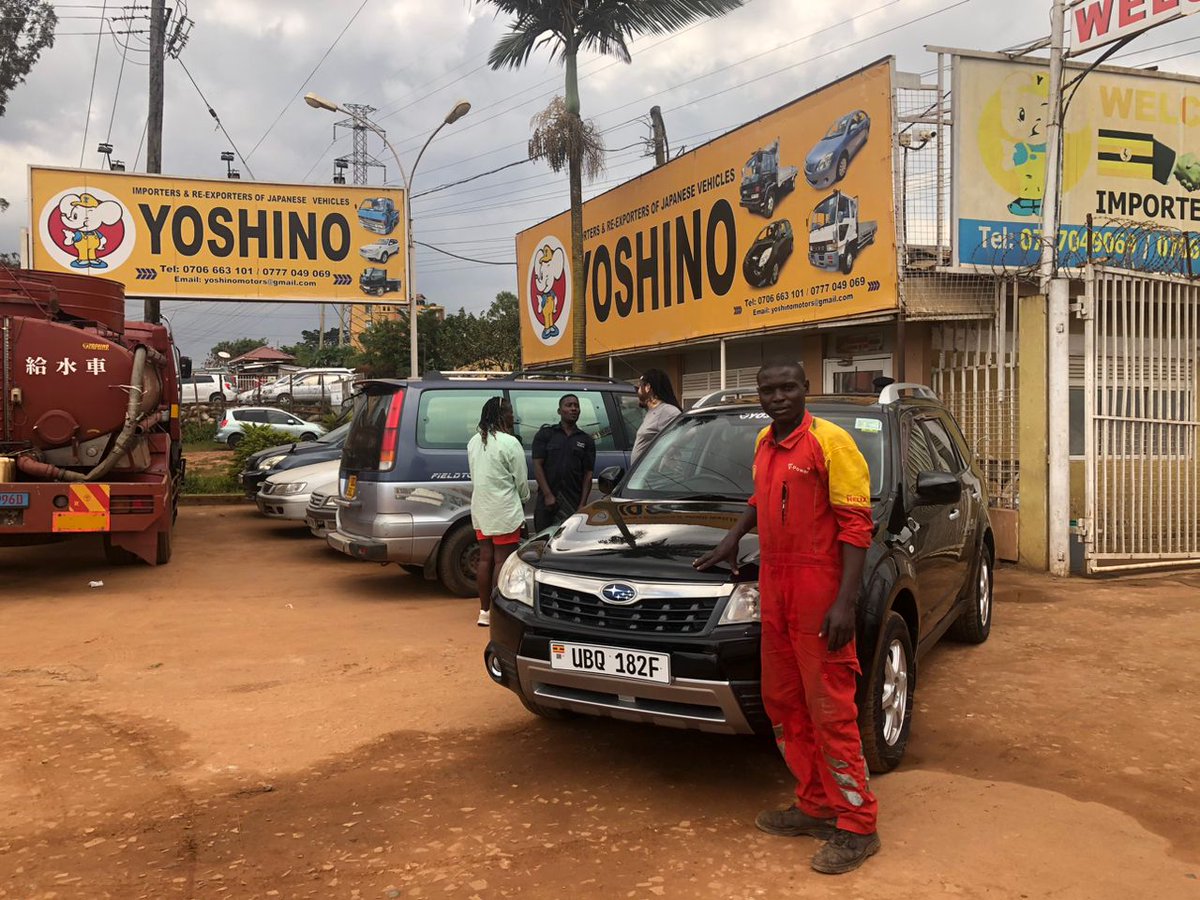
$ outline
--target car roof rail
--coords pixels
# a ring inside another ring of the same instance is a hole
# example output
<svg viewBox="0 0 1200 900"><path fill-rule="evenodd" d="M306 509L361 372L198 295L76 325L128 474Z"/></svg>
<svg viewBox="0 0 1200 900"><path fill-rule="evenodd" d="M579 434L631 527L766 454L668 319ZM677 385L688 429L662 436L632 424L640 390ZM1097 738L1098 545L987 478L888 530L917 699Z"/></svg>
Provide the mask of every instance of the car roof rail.
<svg viewBox="0 0 1200 900"><path fill-rule="evenodd" d="M693 410L719 406L738 401L752 396L757 398L758 394L757 387L752 388L745 387L741 388L721 389L710 393L702 397L688 409Z"/></svg>
<svg viewBox="0 0 1200 900"><path fill-rule="evenodd" d="M543 379L571 381L591 381L614 384L625 384L629 383L619 379L607 376L584 373L546 371L540 370L518 370L511 373L496 373L493 377L505 379Z"/></svg>
<svg viewBox="0 0 1200 900"><path fill-rule="evenodd" d="M896 402L901 399L902 394L906 392L921 399L938 401L939 399L935 392L928 386L917 383L894 383L886 385L880 393L878 402L882 405L886 405Z"/></svg>

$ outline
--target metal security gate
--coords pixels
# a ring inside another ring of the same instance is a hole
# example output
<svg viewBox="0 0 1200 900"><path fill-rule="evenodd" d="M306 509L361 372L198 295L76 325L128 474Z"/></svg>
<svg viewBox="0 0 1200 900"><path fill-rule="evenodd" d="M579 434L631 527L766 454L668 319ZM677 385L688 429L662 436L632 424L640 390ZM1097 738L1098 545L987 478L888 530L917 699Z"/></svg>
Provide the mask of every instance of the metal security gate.
<svg viewBox="0 0 1200 900"><path fill-rule="evenodd" d="M995 302L993 318L938 322L932 328L932 347L931 386L955 417L973 450L987 480L989 502L993 508L1014 509L1018 507L1019 481L1018 424L1018 284L1011 280L996 280L995 285Z"/></svg>
<svg viewBox="0 0 1200 900"><path fill-rule="evenodd" d="M1079 524L1088 574L1200 563L1200 457L1198 453L1197 377L1200 372L1200 287L1184 279L1096 269L1085 278L1085 293L1078 311L1085 321L1084 407L1085 411L1086 518Z"/></svg>

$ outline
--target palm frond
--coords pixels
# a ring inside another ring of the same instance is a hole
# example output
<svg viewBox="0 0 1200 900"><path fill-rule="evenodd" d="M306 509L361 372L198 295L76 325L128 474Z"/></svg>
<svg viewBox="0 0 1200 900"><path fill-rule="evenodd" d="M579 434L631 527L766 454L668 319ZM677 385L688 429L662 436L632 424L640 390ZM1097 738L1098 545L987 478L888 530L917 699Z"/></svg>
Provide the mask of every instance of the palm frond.
<svg viewBox="0 0 1200 900"><path fill-rule="evenodd" d="M567 168L573 155L577 154L583 176L590 182L602 175L607 165L603 136L593 121L581 119L578 115L569 112L562 96L555 96L546 107L530 120L533 131L528 146L529 159L545 160L554 172L560 172Z"/></svg>

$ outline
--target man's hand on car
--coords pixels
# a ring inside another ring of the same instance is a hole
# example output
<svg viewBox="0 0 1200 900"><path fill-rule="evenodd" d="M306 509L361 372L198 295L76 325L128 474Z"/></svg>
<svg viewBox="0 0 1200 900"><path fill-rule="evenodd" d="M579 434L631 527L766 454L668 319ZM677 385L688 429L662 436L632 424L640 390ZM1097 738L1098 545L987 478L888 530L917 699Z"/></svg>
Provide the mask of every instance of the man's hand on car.
<svg viewBox="0 0 1200 900"><path fill-rule="evenodd" d="M739 573L738 558L740 539L731 533L727 535L714 549L694 560L693 567L700 571L704 571L722 562L728 563L734 576Z"/></svg>

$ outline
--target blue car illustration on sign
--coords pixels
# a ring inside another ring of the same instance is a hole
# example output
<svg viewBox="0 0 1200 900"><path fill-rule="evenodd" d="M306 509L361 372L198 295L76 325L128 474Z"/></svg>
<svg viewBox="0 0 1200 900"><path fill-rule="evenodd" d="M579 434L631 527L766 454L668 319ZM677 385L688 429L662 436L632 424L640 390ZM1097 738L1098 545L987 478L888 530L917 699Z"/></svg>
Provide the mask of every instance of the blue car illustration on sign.
<svg viewBox="0 0 1200 900"><path fill-rule="evenodd" d="M870 118L864 111L858 110L841 117L834 122L825 135L811 150L805 159L804 174L809 184L818 189L826 188L845 177L850 163L868 140L870 128Z"/></svg>

